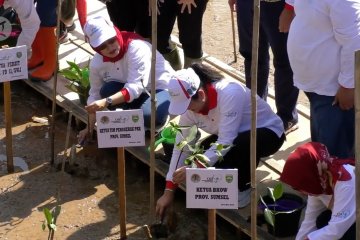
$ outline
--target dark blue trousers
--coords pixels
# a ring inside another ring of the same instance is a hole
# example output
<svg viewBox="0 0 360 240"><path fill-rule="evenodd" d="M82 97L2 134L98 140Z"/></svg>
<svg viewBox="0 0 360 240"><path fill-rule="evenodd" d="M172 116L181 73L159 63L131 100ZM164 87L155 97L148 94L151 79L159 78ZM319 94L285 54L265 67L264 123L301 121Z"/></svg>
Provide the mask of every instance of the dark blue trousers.
<svg viewBox="0 0 360 240"><path fill-rule="evenodd" d="M260 19L259 39L258 60L258 67L257 92L260 97L267 99L268 80L270 65L269 46L273 53L273 63L275 70L274 76L275 100L278 114L284 123L298 118L296 109L296 105L299 91L293 84L293 73L289 61L287 53L287 33L280 33L278 28L279 24L279 17L284 7L285 1L283 0L277 2L261 2L260 10L261 14ZM251 88L251 71L252 49L253 8L253 0L237 0L237 15L240 49L240 54L245 58L244 62L245 68L246 83L247 87Z"/></svg>
<svg viewBox="0 0 360 240"><path fill-rule="evenodd" d="M56 16L57 1L55 0L36 0L35 2L37 3L36 8L38 14L41 22L40 25L42 27L56 27L57 23L57 14Z"/></svg>

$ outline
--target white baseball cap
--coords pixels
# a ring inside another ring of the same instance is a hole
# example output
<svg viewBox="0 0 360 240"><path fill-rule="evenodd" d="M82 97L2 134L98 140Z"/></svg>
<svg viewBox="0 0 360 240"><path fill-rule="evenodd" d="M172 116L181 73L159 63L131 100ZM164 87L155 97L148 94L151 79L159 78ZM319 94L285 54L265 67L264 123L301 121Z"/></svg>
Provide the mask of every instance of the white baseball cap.
<svg viewBox="0 0 360 240"><path fill-rule="evenodd" d="M112 22L100 16L96 17L88 20L85 25L84 28L84 32L91 46L95 48L99 46L106 41L116 36L116 32L112 23Z"/></svg>
<svg viewBox="0 0 360 240"><path fill-rule="evenodd" d="M186 112L191 100L191 96L195 95L200 85L200 79L191 67L187 69L183 69L176 72L174 76L170 80L168 85L168 89L170 96L170 100L169 113L173 115L180 115Z"/></svg>

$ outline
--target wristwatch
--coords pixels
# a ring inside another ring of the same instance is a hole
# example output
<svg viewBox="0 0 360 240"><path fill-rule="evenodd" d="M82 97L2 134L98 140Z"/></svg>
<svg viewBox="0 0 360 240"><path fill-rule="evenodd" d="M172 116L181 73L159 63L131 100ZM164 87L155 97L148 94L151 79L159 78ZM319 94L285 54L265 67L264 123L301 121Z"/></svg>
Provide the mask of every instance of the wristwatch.
<svg viewBox="0 0 360 240"><path fill-rule="evenodd" d="M112 104L112 100L109 96L108 98L107 96L106 101L107 106L105 107L111 107Z"/></svg>

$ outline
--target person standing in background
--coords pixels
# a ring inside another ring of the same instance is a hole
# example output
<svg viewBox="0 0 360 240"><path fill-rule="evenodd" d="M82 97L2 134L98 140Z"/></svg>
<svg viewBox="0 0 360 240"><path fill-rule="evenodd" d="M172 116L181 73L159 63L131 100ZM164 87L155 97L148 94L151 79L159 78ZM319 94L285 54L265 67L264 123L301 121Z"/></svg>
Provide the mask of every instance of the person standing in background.
<svg viewBox="0 0 360 240"><path fill-rule="evenodd" d="M284 8L285 0L262 0L260 4L261 11L260 12L259 46L258 53L258 68L257 91L259 96L266 100L268 92L268 82L270 66L270 61L269 48L270 46L273 54L274 76L275 102L278 114L283 122L286 134L298 129L298 115L296 107L299 91L294 85L293 80L293 73L289 61L287 53L287 33L279 31L279 18ZM253 0L228 0L232 12L236 9L240 48L240 53L244 58L245 74L247 87L251 88L251 72L252 50L253 13Z"/></svg>
<svg viewBox="0 0 360 240"><path fill-rule="evenodd" d="M312 141L321 142L326 146L330 154L342 158L354 157L355 125L354 100L354 52L360 48L360 2L356 0L319 0L315 1L303 0L287 0L288 4L294 7L295 16L290 26L288 41L288 50L289 58L294 74L294 82L297 87L305 92L310 102L310 115L311 137Z"/></svg>
<svg viewBox="0 0 360 240"><path fill-rule="evenodd" d="M180 0L178 1L170 0L159 1L158 30L158 50L171 65L175 70L179 70L183 68L188 68L193 63L200 62L203 55L202 44L202 24L203 16L207 6L208 0ZM176 20L177 20L179 32L179 40L182 45L184 53L184 64L182 64L178 48L171 42L170 37Z"/></svg>
<svg viewBox="0 0 360 240"><path fill-rule="evenodd" d="M134 32L146 39L151 39L151 17L149 14L149 0L110 0L112 1L105 0L106 5L109 16L114 25L122 31Z"/></svg>

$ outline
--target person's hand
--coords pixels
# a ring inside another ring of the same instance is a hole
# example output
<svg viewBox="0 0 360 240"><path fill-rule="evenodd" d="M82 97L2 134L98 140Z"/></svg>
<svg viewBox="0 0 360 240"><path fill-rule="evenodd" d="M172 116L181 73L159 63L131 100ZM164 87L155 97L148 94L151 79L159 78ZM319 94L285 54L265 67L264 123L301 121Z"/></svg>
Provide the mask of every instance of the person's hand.
<svg viewBox="0 0 360 240"><path fill-rule="evenodd" d="M90 104L86 106L85 105L85 109L86 109L88 113L96 113L96 111L98 111L103 110L106 106L106 99L102 99L95 101Z"/></svg>
<svg viewBox="0 0 360 240"><path fill-rule="evenodd" d="M173 174L173 180L172 180L175 184L179 184L183 182L185 182L186 176L186 170L187 166L185 166L178 168Z"/></svg>
<svg viewBox="0 0 360 240"><path fill-rule="evenodd" d="M181 13L184 13L185 9L187 8L189 14L191 14L191 7L193 6L195 8L198 6L195 4L195 0L178 0L177 4L178 2L178 4L182 4Z"/></svg>
<svg viewBox="0 0 360 240"><path fill-rule="evenodd" d="M340 109L345 110L349 110L353 108L354 106L354 88L345 88L341 86L340 86L334 100L333 105L339 104Z"/></svg>
<svg viewBox="0 0 360 240"><path fill-rule="evenodd" d="M168 208L173 201L174 199L174 192L169 190L165 190L163 194L158 200L156 206L156 216L160 218L161 220L162 221L167 208Z"/></svg>
<svg viewBox="0 0 360 240"><path fill-rule="evenodd" d="M284 8L279 18L279 32L287 33L289 31L291 23L295 16L295 12L292 10Z"/></svg>
<svg viewBox="0 0 360 240"><path fill-rule="evenodd" d="M235 12L236 10L236 0L228 0L229 8L230 6L231 11Z"/></svg>

